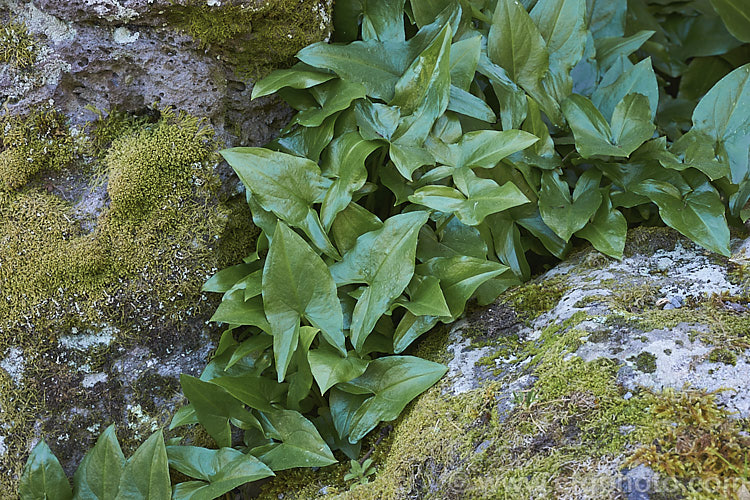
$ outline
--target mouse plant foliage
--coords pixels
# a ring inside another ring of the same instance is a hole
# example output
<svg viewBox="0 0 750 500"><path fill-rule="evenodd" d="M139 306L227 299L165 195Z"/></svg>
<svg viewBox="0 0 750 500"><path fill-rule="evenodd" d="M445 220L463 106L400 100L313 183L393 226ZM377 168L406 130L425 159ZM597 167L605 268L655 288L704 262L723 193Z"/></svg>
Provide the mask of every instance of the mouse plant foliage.
<svg viewBox="0 0 750 500"><path fill-rule="evenodd" d="M176 485L173 498L212 498L243 482L289 468L326 466L337 461L334 452L357 459L362 439L380 423L396 419L408 403L446 374L445 366L407 354L416 340L438 324L456 321L470 299L486 305L509 287L529 279L534 258L564 258L576 241L585 240L609 257L621 259L629 225L666 223L710 251L729 255L729 226L750 218L750 54L747 19L731 15L738 1L560 0L358 0L336 3L334 41L315 43L299 51L295 67L276 71L253 87L253 98L276 94L297 112L278 138L264 148L238 147L221 152L243 183L254 224L262 230L254 254L210 278L203 290L224 294L212 320L227 325L214 356L199 378L182 375L182 389L190 403L175 414L171 428L200 423L214 440L218 450L176 445L146 448L154 467L171 467L196 480ZM83 479L101 474L128 476L127 488L141 488L136 456L125 462L118 447L111 445L87 456ZM65 481L45 448L33 454L28 477L43 475L48 486ZM99 463L106 452L112 456L105 469Z"/></svg>

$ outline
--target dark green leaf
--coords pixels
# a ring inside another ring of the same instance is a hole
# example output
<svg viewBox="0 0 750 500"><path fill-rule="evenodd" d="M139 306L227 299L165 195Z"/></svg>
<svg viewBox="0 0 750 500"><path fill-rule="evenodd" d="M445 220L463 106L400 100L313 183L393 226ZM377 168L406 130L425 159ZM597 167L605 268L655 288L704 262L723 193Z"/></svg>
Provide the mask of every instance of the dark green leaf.
<svg viewBox="0 0 750 500"><path fill-rule="evenodd" d="M324 394L331 387L341 382L347 382L361 375L367 367L368 361L360 358L355 352L351 351L344 357L336 350L328 346L324 346L320 348L311 350L307 354L313 376L322 394Z"/></svg>
<svg viewBox="0 0 750 500"><path fill-rule="evenodd" d="M620 37L600 38L595 41L596 52L596 56L599 66L602 71L606 71L620 57L627 57L641 47L656 32L648 30L644 30L627 37Z"/></svg>
<svg viewBox="0 0 750 500"><path fill-rule="evenodd" d="M312 89L311 92L321 106L314 108L305 110L298 113L292 121L306 127L317 127L321 125L325 119L338 112L348 108L354 100L364 97L366 94L364 86L358 83L351 83L341 79L337 79L321 85Z"/></svg>
<svg viewBox="0 0 750 500"><path fill-rule="evenodd" d="M89 450L79 465L74 476L75 498L83 500L104 500L116 498L124 465L125 459L115 433L114 423L108 427L100 436L93 448Z"/></svg>
<svg viewBox="0 0 750 500"><path fill-rule="evenodd" d="M402 42L405 40L404 25L404 0L362 0L362 34L363 40L377 40L383 42Z"/></svg>
<svg viewBox="0 0 750 500"><path fill-rule="evenodd" d="M354 283L365 283L369 285L359 299L354 310L350 336L356 350L359 351L380 317L403 291L413 275L417 236L420 227L427 222L427 212L412 212L397 215L386 220L382 228L365 234L358 238L353 248L343 256L343 260L331 266L330 271L338 286Z"/></svg>
<svg viewBox="0 0 750 500"><path fill-rule="evenodd" d="M393 337L393 352L399 354L405 350L411 343L424 333L428 331L437 324L439 318L432 316L421 316L417 317L407 311L397 327Z"/></svg>
<svg viewBox="0 0 750 500"><path fill-rule="evenodd" d="M467 92L473 80L477 67L481 51L481 37L479 35L453 43L450 49L450 80L452 85Z"/></svg>
<svg viewBox="0 0 750 500"><path fill-rule="evenodd" d="M271 328L266 318L263 307L263 303L260 297L255 297L245 301L243 291L239 290L224 297L210 321L228 323L234 325L249 325L256 326L269 333L271 332Z"/></svg>
<svg viewBox="0 0 750 500"><path fill-rule="evenodd" d="M659 100L659 92L655 74L652 67L650 58L645 59L634 66L621 57L618 61L625 61L626 65L615 64L607 72L590 98L594 105L601 113L606 120L611 120L616 106L623 100L626 95L634 93L642 94L648 98L650 111L650 118L654 119Z"/></svg>
<svg viewBox="0 0 750 500"><path fill-rule="evenodd" d="M485 101L477 97L472 94L457 87L451 85L450 90L450 99L448 103L447 110L467 116L488 123L495 123L496 117L491 107L485 103Z"/></svg>
<svg viewBox="0 0 750 500"><path fill-rule="evenodd" d="M276 410L272 412L263 412L263 426L268 436L281 443L270 446L260 454L252 452L271 469L275 471L299 467L320 467L337 463L327 445L311 422L299 413L291 410Z"/></svg>
<svg viewBox="0 0 750 500"><path fill-rule="evenodd" d="M711 0L712 5L721 18L725 25L732 35L743 42L750 43L750 10L745 0Z"/></svg>
<svg viewBox="0 0 750 500"><path fill-rule="evenodd" d="M359 205L352 202L341 212L336 217L332 226L332 233L337 246L343 255L356 245L355 244L358 237L368 232L377 230L382 227L382 223L379 218Z"/></svg>
<svg viewBox="0 0 750 500"><path fill-rule="evenodd" d="M602 197L599 187L601 175L597 170L593 169L587 171L579 178L572 197L567 183L556 174L551 172L543 172L542 177L542 188L540 192L539 208L544 221L563 241L568 241L575 232L583 228L596 213L602 202Z"/></svg>
<svg viewBox="0 0 750 500"><path fill-rule="evenodd" d="M390 140L397 127L400 116L400 112L399 108L385 105L380 103L373 103L368 100L358 100L355 105L355 114L360 133L363 138L367 140L376 140L381 139Z"/></svg>
<svg viewBox="0 0 750 500"><path fill-rule="evenodd" d="M614 208L610 200L609 196L604 196L603 202L591 222L575 234L591 242L595 249L604 254L617 259L622 259L627 233L627 221L620 211Z"/></svg>
<svg viewBox="0 0 750 500"><path fill-rule="evenodd" d="M210 278L202 287L202 291L207 292L214 292L223 293L229 290L240 280L252 272L257 269L257 265L243 263L229 267L220 271Z"/></svg>
<svg viewBox="0 0 750 500"><path fill-rule="evenodd" d="M160 430L150 436L146 441L142 443L125 465L121 476L119 490L115 500L128 500L136 498L142 498L152 500L170 500L172 491L169 473L168 462L162 431Z"/></svg>
<svg viewBox="0 0 750 500"><path fill-rule="evenodd" d="M450 316L451 313L447 305L438 279L433 276L426 276L426 277L415 275L410 286L410 301L402 301L398 303L406 308L409 312L416 316Z"/></svg>
<svg viewBox="0 0 750 500"><path fill-rule="evenodd" d="M291 87L297 89L303 89L315 86L328 81L335 77L333 74L320 72L307 69L291 68L275 71L254 85L251 98L252 99L272 94L285 87Z"/></svg>

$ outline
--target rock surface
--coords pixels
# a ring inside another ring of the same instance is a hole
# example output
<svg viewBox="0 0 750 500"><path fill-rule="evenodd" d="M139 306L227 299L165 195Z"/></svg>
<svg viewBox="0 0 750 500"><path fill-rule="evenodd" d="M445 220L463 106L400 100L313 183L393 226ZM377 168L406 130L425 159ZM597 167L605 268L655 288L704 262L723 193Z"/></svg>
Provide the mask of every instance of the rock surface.
<svg viewBox="0 0 750 500"><path fill-rule="evenodd" d="M748 449L750 342L750 278L739 262L750 238L736 240L733 259L711 255L667 229L637 229L629 234L629 255L618 263L590 250L581 251L533 281L505 293L494 305L474 310L446 331L429 333L416 353L448 364L449 375L410 406L395 424L388 441L373 448L378 475L371 485L355 486L341 479L348 468L273 480L262 498L315 498L325 485L326 498L628 498L748 498L750 485L741 468ZM678 308L670 298L681 297Z"/></svg>

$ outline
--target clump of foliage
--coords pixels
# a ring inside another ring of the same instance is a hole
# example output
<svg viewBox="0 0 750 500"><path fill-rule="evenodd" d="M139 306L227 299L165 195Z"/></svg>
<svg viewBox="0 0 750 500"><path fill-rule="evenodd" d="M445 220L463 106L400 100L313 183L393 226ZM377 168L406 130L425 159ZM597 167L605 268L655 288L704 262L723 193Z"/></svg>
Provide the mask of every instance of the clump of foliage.
<svg viewBox="0 0 750 500"><path fill-rule="evenodd" d="M15 68L23 70L27 70L32 68L35 62L39 52L39 46L36 40L29 32L25 23L12 20L0 26L0 63L6 63Z"/></svg>
<svg viewBox="0 0 750 500"><path fill-rule="evenodd" d="M275 72L253 87L254 99L277 92L297 113L278 139L264 148L234 148L221 152L244 184L254 223L262 230L256 252L210 279L203 290L224 294L213 320L227 324L214 358L199 378L182 375L182 390L190 402L175 415L171 427L200 423L220 450L173 445L165 451L178 470L200 481L177 484L173 498L187 498L190 488L206 488L205 498L214 498L235 486L200 467L208 460L224 474L239 469L241 460L260 461L271 471L333 464L336 450L356 459L362 438L383 421L394 420L411 400L437 381L447 368L403 352L437 323L450 323L462 314L469 299L488 304L509 287L530 278L532 254L564 258L578 237L612 258L622 258L628 224L663 222L708 249L728 256L729 224L749 219L750 159L746 151L750 135L750 66L743 43L727 31L720 17L700 1L689 5L690 15L677 16L660 2L634 1L632 10L622 1L547 0L525 1L386 0L341 5L336 15L337 44L317 43L300 50L296 67ZM718 76L692 64L699 55L713 65L730 64ZM713 46L706 50L701 32L710 25ZM732 23L732 33L750 34L748 26ZM715 0L721 16L729 2Z"/></svg>
<svg viewBox="0 0 750 500"><path fill-rule="evenodd" d="M53 109L45 107L31 111L25 118L7 114L0 118L0 128L3 132L0 142L0 191L14 190L23 186L36 174L43 171L56 171L70 164L78 154L78 148L70 132L65 116Z"/></svg>

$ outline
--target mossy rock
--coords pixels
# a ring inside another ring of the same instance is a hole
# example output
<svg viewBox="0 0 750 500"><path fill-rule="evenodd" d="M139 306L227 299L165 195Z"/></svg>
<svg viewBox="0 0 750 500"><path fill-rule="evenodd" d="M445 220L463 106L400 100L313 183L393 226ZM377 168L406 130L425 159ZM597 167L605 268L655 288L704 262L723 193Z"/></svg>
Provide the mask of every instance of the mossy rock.
<svg viewBox="0 0 750 500"><path fill-rule="evenodd" d="M527 284L506 292L494 305L475 309L448 331L431 332L412 353L449 364L448 376L413 402L396 421L382 425L364 442L363 453L371 449L377 474L365 486L343 479L349 468L347 461L322 470L285 472L264 486L259 498L311 498L372 499L415 498L618 498L646 485L655 499L662 492L670 492L668 498L734 498L750 487L745 470L750 414L750 392L744 382L750 374L748 277L733 276L730 260L709 255L671 231L653 228L647 233L662 232L663 241L643 246L645 239L639 231L630 236L634 251L621 262L606 260L590 265L597 258L590 248ZM680 295L683 306L667 310L662 299Z"/></svg>

